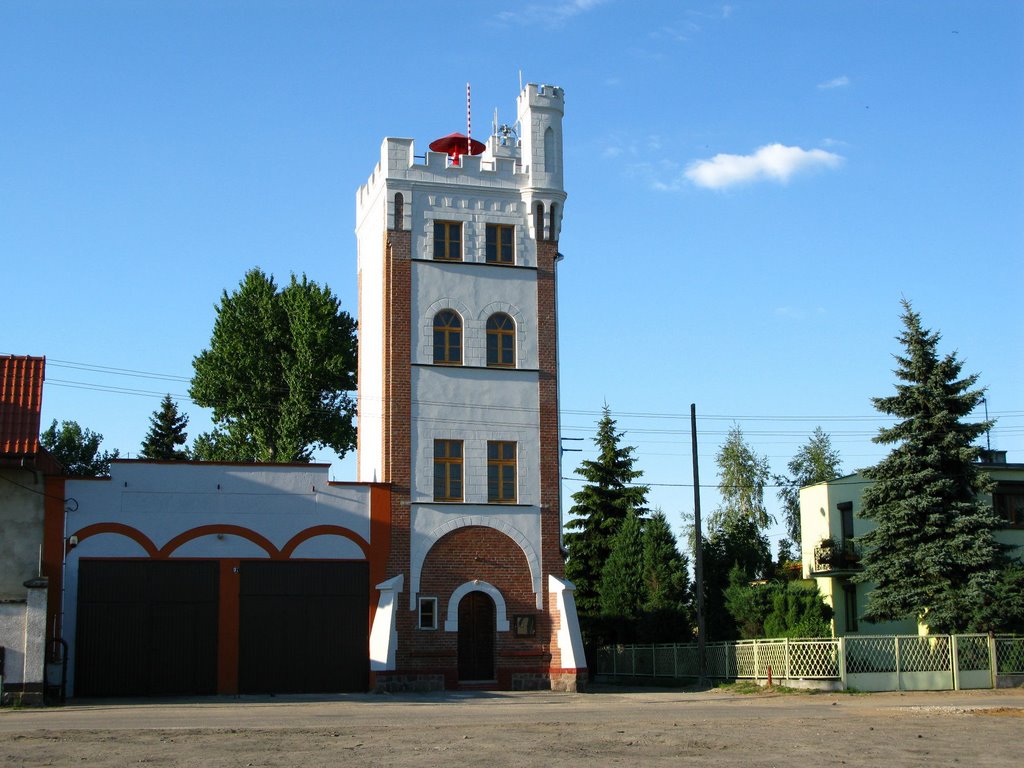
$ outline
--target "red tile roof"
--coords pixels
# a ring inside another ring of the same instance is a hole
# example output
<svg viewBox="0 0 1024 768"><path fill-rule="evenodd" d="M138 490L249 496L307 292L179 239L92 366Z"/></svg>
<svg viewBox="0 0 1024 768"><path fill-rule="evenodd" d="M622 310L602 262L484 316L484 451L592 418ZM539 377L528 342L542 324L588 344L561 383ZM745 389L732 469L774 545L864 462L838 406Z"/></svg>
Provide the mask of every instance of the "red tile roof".
<svg viewBox="0 0 1024 768"><path fill-rule="evenodd" d="M0 357L0 458L35 457L40 451L39 440L42 394L45 375L45 357L15 356Z"/></svg>

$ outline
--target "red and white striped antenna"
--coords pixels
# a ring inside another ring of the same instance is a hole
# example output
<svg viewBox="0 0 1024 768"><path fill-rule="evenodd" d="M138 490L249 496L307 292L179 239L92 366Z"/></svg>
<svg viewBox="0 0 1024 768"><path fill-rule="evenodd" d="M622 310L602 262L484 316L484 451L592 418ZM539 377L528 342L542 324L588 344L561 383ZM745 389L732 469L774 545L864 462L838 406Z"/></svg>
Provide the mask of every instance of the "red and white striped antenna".
<svg viewBox="0 0 1024 768"><path fill-rule="evenodd" d="M471 123L471 100L470 83L467 82L466 90L467 112L467 154L472 154Z"/></svg>

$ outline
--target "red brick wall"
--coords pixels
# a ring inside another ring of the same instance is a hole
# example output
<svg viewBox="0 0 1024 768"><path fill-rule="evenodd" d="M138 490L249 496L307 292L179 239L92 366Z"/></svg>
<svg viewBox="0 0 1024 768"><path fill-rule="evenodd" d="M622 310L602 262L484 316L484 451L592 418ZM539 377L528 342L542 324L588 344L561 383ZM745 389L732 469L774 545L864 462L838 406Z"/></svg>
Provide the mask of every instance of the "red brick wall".
<svg viewBox="0 0 1024 768"><path fill-rule="evenodd" d="M530 569L526 556L517 543L501 532L484 526L469 526L450 532L435 543L423 562L419 597L438 597L438 630L421 630L415 627L418 611L402 611L409 619L407 632L398 649L398 670L405 673L428 672L444 674L447 688L457 686L457 632L444 632L444 623L448 617L448 604L453 592L463 584L477 580L490 584L500 592L505 603L506 617L511 623L515 614L535 615L536 635L530 638L515 637L512 629L496 634L496 668L499 687L511 688L514 674L547 672L550 662L550 618L537 610Z"/></svg>
<svg viewBox="0 0 1024 768"><path fill-rule="evenodd" d="M538 240L537 245L538 267L537 289L538 293L538 343L539 365L541 521L541 556L544 573L545 608L557 619L557 607L550 599L547 580L548 573L564 579L564 562L560 547L560 443L558 429L558 418L556 284L556 262L558 251L558 242L554 240ZM552 667L557 669L561 664L555 634L559 625L551 622L549 643L553 653Z"/></svg>

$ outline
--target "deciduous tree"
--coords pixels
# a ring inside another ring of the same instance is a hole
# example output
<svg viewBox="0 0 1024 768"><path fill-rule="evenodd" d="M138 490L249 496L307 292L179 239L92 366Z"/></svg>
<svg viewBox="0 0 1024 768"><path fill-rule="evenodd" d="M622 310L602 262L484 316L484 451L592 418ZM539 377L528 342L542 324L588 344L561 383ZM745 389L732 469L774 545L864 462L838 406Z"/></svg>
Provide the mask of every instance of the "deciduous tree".
<svg viewBox="0 0 1024 768"><path fill-rule="evenodd" d="M99 447L103 439L102 435L87 428L83 428L75 421L62 421L59 426L55 419L50 426L40 434L40 444L60 462L68 475L92 477L110 475L110 461L119 458L119 450L100 452Z"/></svg>
<svg viewBox="0 0 1024 768"><path fill-rule="evenodd" d="M708 520L709 528L715 529L740 519L749 519L760 531L766 528L773 522L764 505L764 490L769 478L769 465L767 456L760 456L745 442L740 425L734 425L730 430L726 440L717 453L716 459L719 469L719 489L722 500L721 506L712 513Z"/></svg>
<svg viewBox="0 0 1024 768"><path fill-rule="evenodd" d="M329 446L342 456L355 445L354 402L349 393L355 389L357 358L355 323L328 287L293 275L288 285L279 291L272 277L257 269L250 270L233 294L223 291L209 347L194 358L190 396L201 406L212 408L216 432L200 441L202 447L217 446L223 459L236 449L243 451L234 459L276 462L307 461L313 449Z"/></svg>
<svg viewBox="0 0 1024 768"><path fill-rule="evenodd" d="M790 475L775 475L774 480L778 487L778 496L783 505L787 535L800 549L801 542L801 533L799 491L801 487L832 480L840 476L841 461L838 451L832 447L830 436L819 425L814 431L807 443L801 447L787 465Z"/></svg>

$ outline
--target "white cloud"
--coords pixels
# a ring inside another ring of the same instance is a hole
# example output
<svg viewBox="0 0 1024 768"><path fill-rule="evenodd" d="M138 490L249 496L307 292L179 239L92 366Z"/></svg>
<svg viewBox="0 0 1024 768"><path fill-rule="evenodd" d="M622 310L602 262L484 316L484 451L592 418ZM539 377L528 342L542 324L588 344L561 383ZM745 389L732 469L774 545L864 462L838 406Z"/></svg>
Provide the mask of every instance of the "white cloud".
<svg viewBox="0 0 1024 768"><path fill-rule="evenodd" d="M686 169L685 176L698 186L713 189L721 189L758 180L772 180L785 183L796 173L821 168L836 168L843 162L842 156L820 149L805 150L799 147L790 147L776 143L760 147L753 155L718 154L708 160L693 161Z"/></svg>
<svg viewBox="0 0 1024 768"><path fill-rule="evenodd" d="M817 89L830 89L848 86L850 82L849 78L845 75L843 75L817 85Z"/></svg>
<svg viewBox="0 0 1024 768"><path fill-rule="evenodd" d="M551 25L557 25L607 2L609 0L560 0L554 3L531 3L516 10L510 10L499 12L496 17L499 22L506 23L524 24L545 23Z"/></svg>

